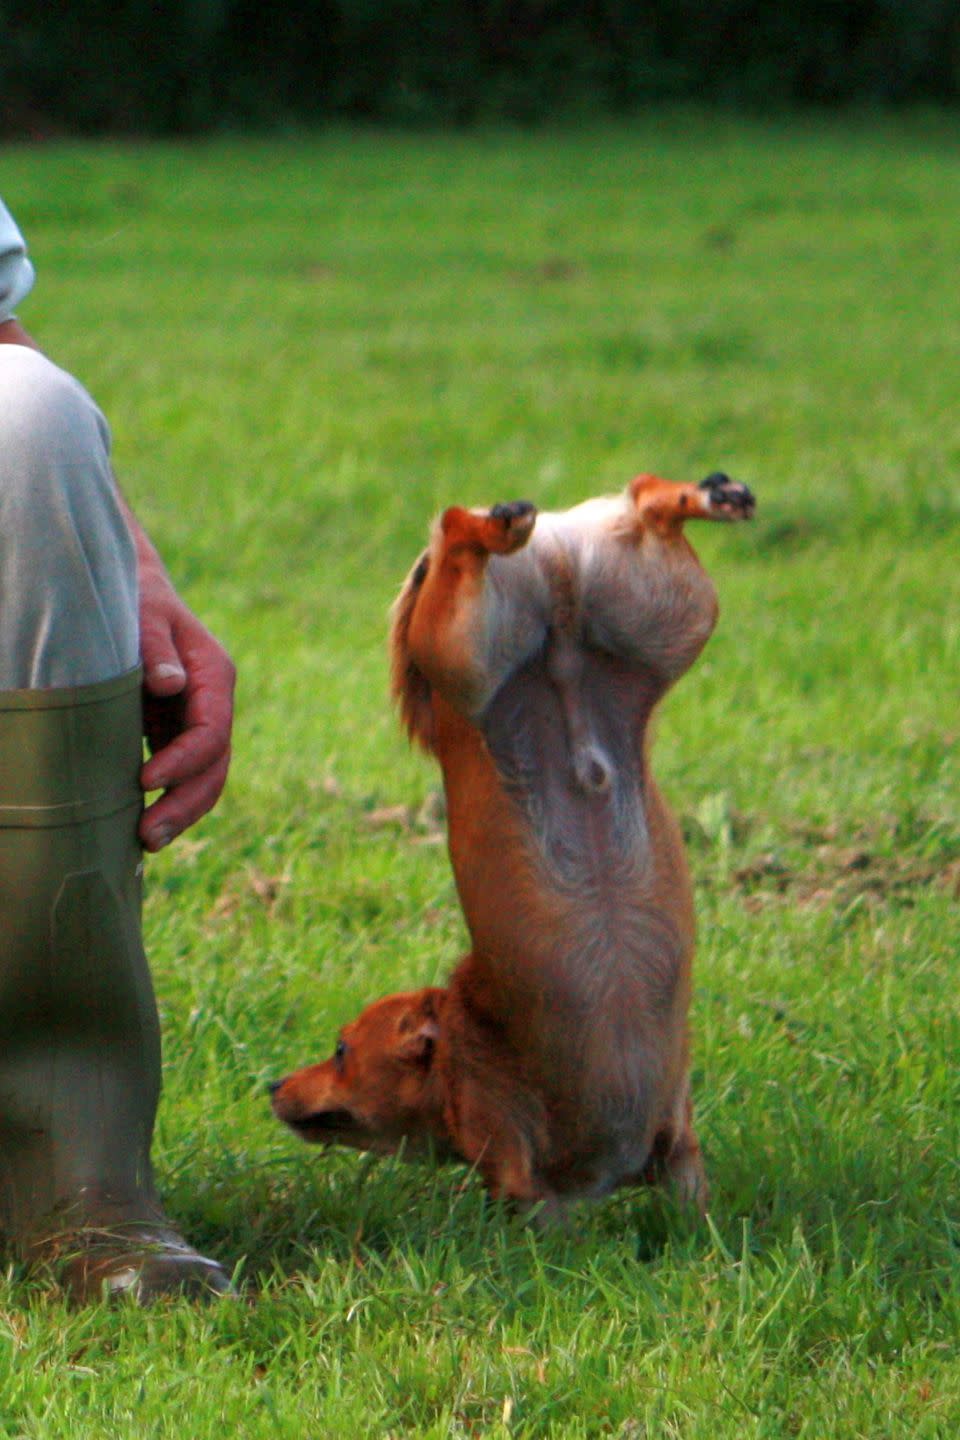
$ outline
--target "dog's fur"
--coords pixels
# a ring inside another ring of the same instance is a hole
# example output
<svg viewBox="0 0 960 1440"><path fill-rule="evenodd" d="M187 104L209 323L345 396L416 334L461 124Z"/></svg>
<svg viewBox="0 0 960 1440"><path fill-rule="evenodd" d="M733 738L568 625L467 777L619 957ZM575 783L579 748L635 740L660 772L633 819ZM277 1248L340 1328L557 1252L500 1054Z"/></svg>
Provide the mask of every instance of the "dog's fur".
<svg viewBox="0 0 960 1440"><path fill-rule="evenodd" d="M689 1095L687 1026L694 930L691 889L679 829L653 781L647 750L651 715L665 692L695 661L717 621L716 593L681 530L686 519L744 519L754 510L751 492L718 474L697 487L640 475L621 497L590 500L566 512L539 515L524 501L483 511L447 509L396 602L391 635L393 689L410 735L438 758L445 779L451 860L473 947L444 989L433 988L378 1000L344 1029L334 1059L292 1075L274 1087L274 1111L307 1138L385 1151L432 1142L477 1166L492 1194L553 1210L569 1199L606 1194L618 1185L663 1176L687 1199L703 1207L707 1190Z"/></svg>

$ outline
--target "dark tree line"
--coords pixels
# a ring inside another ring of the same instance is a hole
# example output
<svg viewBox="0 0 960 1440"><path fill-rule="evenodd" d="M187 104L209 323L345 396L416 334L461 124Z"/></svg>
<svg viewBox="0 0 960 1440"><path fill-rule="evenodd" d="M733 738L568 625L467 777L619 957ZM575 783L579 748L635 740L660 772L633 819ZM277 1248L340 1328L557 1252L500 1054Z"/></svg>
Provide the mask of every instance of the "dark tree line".
<svg viewBox="0 0 960 1440"><path fill-rule="evenodd" d="M0 122L7 133L93 132L188 133L221 126L319 122L332 117L424 123L465 123L502 118L523 123L578 113L626 113L667 99L719 102L752 107L957 101L960 96L960 0L545 0L288 0L282 5L253 0L0 0Z"/></svg>

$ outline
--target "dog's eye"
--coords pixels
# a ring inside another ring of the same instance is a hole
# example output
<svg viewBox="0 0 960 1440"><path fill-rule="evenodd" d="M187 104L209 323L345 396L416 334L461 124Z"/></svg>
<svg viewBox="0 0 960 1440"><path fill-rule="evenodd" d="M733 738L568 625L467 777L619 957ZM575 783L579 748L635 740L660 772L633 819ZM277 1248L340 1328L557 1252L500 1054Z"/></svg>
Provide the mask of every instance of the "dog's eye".
<svg viewBox="0 0 960 1440"><path fill-rule="evenodd" d="M338 1070L342 1070L345 1061L347 1050L347 1046L343 1039L339 1039L336 1045L334 1055L334 1061Z"/></svg>

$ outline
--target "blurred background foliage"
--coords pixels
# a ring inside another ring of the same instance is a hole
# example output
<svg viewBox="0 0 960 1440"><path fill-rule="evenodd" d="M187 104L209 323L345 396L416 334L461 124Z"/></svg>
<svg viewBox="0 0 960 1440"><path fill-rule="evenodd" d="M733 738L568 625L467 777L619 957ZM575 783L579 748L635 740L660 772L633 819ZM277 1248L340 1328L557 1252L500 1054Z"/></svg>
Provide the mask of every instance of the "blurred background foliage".
<svg viewBox="0 0 960 1440"><path fill-rule="evenodd" d="M663 100L707 102L751 108L956 102L960 94L960 6L956 0L810 0L795 6L780 0L288 0L274 7L253 0L0 0L0 128L8 135L41 137L67 133L187 134L226 128L317 123L332 118L424 124L463 124L503 120L523 124L570 116L629 113Z"/></svg>

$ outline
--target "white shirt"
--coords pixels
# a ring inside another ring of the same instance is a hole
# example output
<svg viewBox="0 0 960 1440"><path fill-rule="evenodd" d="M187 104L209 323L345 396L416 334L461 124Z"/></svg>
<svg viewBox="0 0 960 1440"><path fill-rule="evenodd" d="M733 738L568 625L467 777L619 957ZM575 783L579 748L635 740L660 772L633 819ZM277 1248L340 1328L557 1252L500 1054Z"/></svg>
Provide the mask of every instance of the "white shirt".
<svg viewBox="0 0 960 1440"><path fill-rule="evenodd" d="M15 307L28 294L34 283L34 269L27 255L26 244L13 218L0 199L0 323L10 318Z"/></svg>

